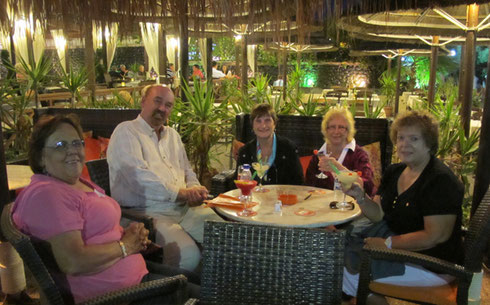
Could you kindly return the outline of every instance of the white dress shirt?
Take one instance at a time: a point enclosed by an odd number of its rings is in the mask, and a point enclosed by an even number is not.
[[[200,184],[189,163],[184,146],[178,133],[173,128],[165,126],[161,132],[159,141],[154,129],[139,115],[135,120],[123,122],[117,126],[111,137],[107,153],[110,175],[111,195],[123,206],[144,208],[148,211],[153,211],[172,216],[182,216],[188,209],[187,205],[176,202],[179,189],[194,186]]]
[[[223,72],[213,67],[212,70],[212,78],[216,78],[218,79],[226,76]]]

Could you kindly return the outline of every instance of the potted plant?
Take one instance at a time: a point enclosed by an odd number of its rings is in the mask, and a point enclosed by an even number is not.
[[[68,73],[62,70],[61,79],[64,85],[69,91],[71,94],[71,107],[74,108],[75,104],[76,98],[80,99],[80,94],[79,92],[82,87],[85,86],[88,81],[87,73],[85,68],[83,67],[76,71],[75,71],[70,67]]]
[[[379,81],[381,85],[381,98],[380,96],[381,103],[385,105],[384,110],[387,118],[393,116],[393,104],[395,97],[396,93],[396,89],[395,70],[392,70],[389,74],[388,70],[383,72],[379,78]]]
[[[210,189],[211,185],[211,178],[218,172],[210,167],[210,161],[213,157],[211,153],[212,147],[216,145],[219,140],[230,134],[231,124],[226,100],[215,106],[215,101],[212,83],[204,82],[195,81],[192,90],[184,80],[182,88],[188,102],[184,102],[179,98],[176,99],[175,110],[171,118],[172,123],[177,125],[188,152],[190,162],[193,166],[200,182]]]

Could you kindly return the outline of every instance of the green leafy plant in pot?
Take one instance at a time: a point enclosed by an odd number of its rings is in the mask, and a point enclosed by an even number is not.
[[[210,161],[213,157],[211,153],[211,148],[218,143],[219,140],[229,135],[231,131],[231,122],[230,115],[227,108],[227,101],[223,101],[219,105],[215,105],[215,100],[212,83],[202,82],[194,79],[194,85],[191,89],[188,84],[184,81],[182,88],[184,94],[187,99],[186,103],[179,98],[176,99],[174,114],[171,118],[173,124],[178,126],[179,132],[183,138],[190,161],[193,166],[199,180],[204,186],[210,188],[211,180],[212,176],[218,172],[210,167]]]
[[[387,71],[383,72],[379,78],[379,81],[381,85],[381,89],[380,92],[383,97],[384,95],[384,101],[381,102],[384,104],[384,110],[387,117],[391,117],[393,113],[393,105],[396,93],[396,80],[395,76],[396,70],[391,70],[391,72]]]

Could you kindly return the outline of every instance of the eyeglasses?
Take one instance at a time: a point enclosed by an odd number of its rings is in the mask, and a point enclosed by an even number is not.
[[[78,150],[81,150],[85,145],[85,144],[84,140],[78,139],[77,140],[73,140],[70,144],[66,141],[60,141],[56,142],[54,146],[45,146],[45,148],[50,148],[56,150],[54,151],[62,152],[66,152],[69,148],[70,146]]]
[[[337,129],[341,131],[346,131],[347,129],[347,127],[342,125],[329,125],[328,127],[327,125],[327,130],[332,130]]]

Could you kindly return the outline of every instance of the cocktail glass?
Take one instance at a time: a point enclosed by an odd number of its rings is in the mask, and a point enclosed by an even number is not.
[[[258,186],[257,187],[254,191],[264,193],[269,191],[268,189],[264,188],[262,184],[262,180],[265,175],[267,171],[270,167],[269,164],[265,163],[258,162],[254,162],[253,161],[252,166],[257,173],[257,177],[258,176],[260,181]]]
[[[236,215],[246,217],[253,216],[257,214],[256,212],[249,209],[248,208],[248,204],[251,200],[251,194],[252,190],[256,187],[257,183],[257,181],[253,180],[235,180],[235,185],[241,190],[242,196],[241,195],[240,200],[245,208]]]
[[[329,157],[330,154],[326,153],[322,151],[314,150],[314,154],[317,155],[317,156],[319,160],[325,157]],[[319,179],[327,179],[328,177],[325,173],[321,171],[320,173],[315,176]]]
[[[358,180],[358,176],[357,172],[355,172],[344,170],[345,171],[340,171],[337,176],[337,178],[342,185],[343,189],[346,190],[351,188],[353,183]],[[346,195],[344,192],[343,201],[337,203],[336,205],[337,209],[342,210],[350,210],[353,208],[353,204],[349,202],[346,201]]]

